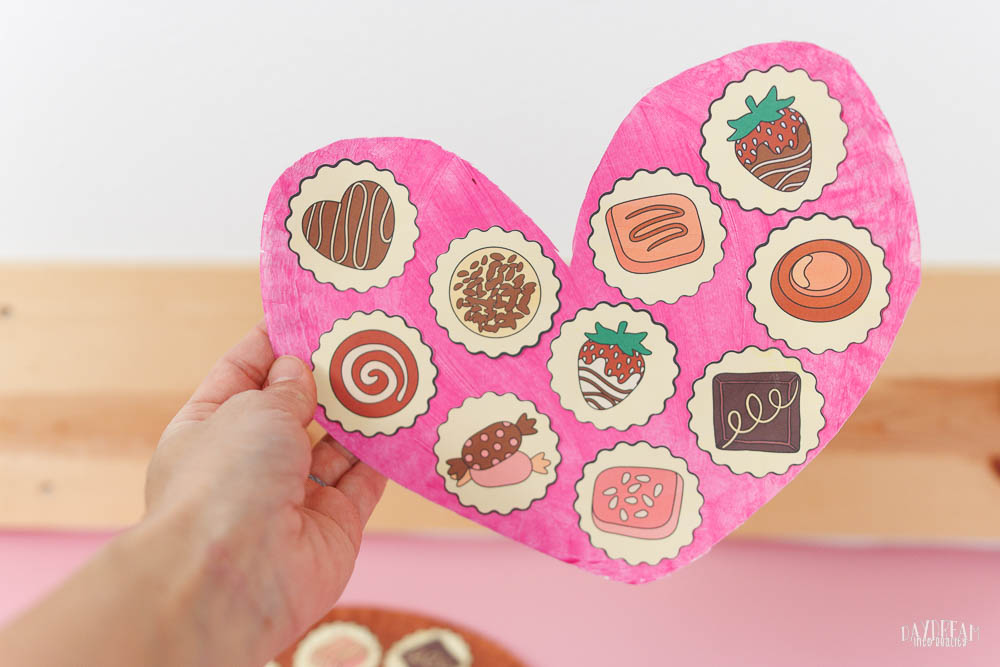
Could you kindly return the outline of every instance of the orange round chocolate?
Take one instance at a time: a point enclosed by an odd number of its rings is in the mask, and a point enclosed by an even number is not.
[[[871,288],[871,270],[867,259],[855,247],[840,241],[823,239],[810,241],[799,245],[786,252],[775,266],[771,278],[771,293],[777,305],[785,312],[798,319],[813,322],[830,322],[844,318],[858,310],[867,298]]]

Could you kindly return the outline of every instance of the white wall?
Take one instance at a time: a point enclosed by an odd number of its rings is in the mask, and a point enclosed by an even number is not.
[[[567,250],[583,191],[611,135],[631,106],[652,86],[685,69],[752,43],[784,39],[809,40],[848,56],[873,90],[896,133],[912,179],[927,263],[1000,263],[1000,220],[995,199],[1000,133],[997,25],[1000,15],[993,2],[878,2],[874,0],[608,3],[395,2],[360,0],[348,3],[165,2],[153,10],[134,2],[30,2],[0,5],[0,259],[97,259],[252,260],[256,257],[260,217],[269,187],[283,169],[302,154],[339,138],[388,134],[430,138],[468,159],[495,181]]]

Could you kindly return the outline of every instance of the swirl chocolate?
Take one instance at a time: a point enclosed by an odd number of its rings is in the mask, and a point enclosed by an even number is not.
[[[395,210],[388,192],[380,185],[372,181],[362,180],[351,184],[338,201],[318,201],[311,204],[302,216],[301,224],[302,232],[308,244],[324,257],[345,267],[362,270],[376,269],[384,260],[391,244],[395,225]]]
[[[810,241],[796,246],[783,255],[773,269],[770,283],[771,293],[777,305],[785,312],[798,319],[811,322],[831,322],[847,317],[859,309],[868,297],[872,281],[871,269],[867,260],[862,253],[849,244],[837,240],[824,239]]]
[[[333,355],[329,371],[332,390],[337,399],[345,408],[362,417],[373,418],[385,417],[399,412],[412,400],[417,390],[419,375],[417,363],[411,350],[397,337],[384,331],[368,330],[351,334],[338,346]]]

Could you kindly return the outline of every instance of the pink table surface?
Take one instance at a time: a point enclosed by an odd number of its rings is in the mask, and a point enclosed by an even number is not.
[[[502,642],[532,665],[721,665],[742,664],[795,665],[996,665],[1000,649],[1000,551],[935,548],[836,547],[740,541],[726,541],[690,567],[657,582],[635,586],[608,581],[567,566],[513,542],[496,538],[416,538],[377,535],[367,538],[352,581],[342,602],[415,609],[468,625]],[[106,534],[0,533],[0,623],[49,589],[108,540]],[[918,648],[900,641],[900,626],[928,619],[952,619],[980,626],[979,640],[966,648]],[[476,583],[464,590],[439,584],[457,576]],[[779,597],[773,593],[781,584],[785,592]]]

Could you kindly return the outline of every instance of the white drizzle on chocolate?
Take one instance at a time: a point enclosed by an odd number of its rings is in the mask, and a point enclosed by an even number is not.
[[[799,383],[796,382],[787,402],[782,402],[780,389],[772,388],[767,392],[768,403],[775,411],[770,417],[763,418],[764,405],[757,393],[749,393],[746,398],[745,405],[747,415],[753,420],[753,424],[747,429],[743,429],[742,416],[737,410],[732,410],[727,413],[727,424],[734,433],[725,443],[719,445],[720,450],[730,446],[738,436],[750,433],[759,425],[770,423],[784,410],[793,405],[799,390]]]

